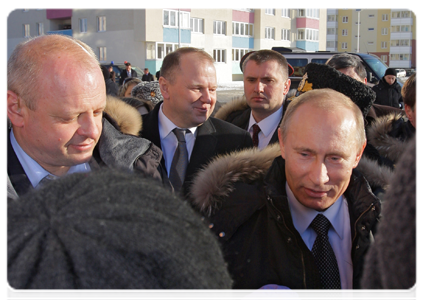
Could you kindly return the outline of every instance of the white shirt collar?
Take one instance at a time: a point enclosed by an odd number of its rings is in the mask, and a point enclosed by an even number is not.
[[[16,140],[12,129],[10,133],[10,138],[11,144],[20,163],[33,187],[35,188],[44,177],[48,175],[56,176],[50,173],[43,168],[22,149]],[[67,174],[75,173],[79,172],[83,173],[84,172],[88,172],[91,170],[88,163],[84,163],[77,165],[73,166],[68,170]]]
[[[158,115],[159,121],[159,130],[160,136],[163,140],[164,139],[171,133],[174,128],[180,128],[174,124],[163,112],[163,102],[160,107]],[[193,127],[191,128],[187,128],[185,129],[189,129],[192,134],[195,134],[197,127]]]
[[[314,219],[320,212],[317,211],[304,206],[296,199],[287,182],[286,183],[286,189],[288,201],[293,222],[296,229],[301,234],[306,230]],[[323,212],[321,212],[330,222],[336,233],[340,239],[343,239],[344,228],[342,204],[345,199],[342,194],[336,201],[336,202]]]
[[[282,117],[283,108],[283,104],[279,109],[264,119],[257,123],[254,118],[251,110],[249,123],[248,127],[248,131],[250,131],[253,125],[256,124],[260,127],[261,132],[267,137],[272,134],[278,126]]]

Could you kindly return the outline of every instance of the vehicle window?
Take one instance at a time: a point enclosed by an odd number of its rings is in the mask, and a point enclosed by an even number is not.
[[[372,75],[376,75],[379,79],[379,80],[383,78],[384,75],[386,70],[388,67],[381,61],[377,59],[364,59],[367,64],[369,65],[372,70],[373,73],[377,73]]]
[[[320,58],[318,59],[312,59],[311,62],[321,64],[325,64],[327,60],[326,58]]]
[[[288,63],[292,66],[294,70],[294,75],[293,73],[292,77],[301,77],[304,75],[304,71],[305,67],[308,63],[308,60],[306,59],[287,59]]]

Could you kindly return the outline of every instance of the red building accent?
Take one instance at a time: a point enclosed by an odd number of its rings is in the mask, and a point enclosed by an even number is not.
[[[47,9],[46,12],[46,18],[49,19],[58,19],[71,18],[72,16],[72,9]]]
[[[254,23],[254,12],[249,12],[233,10],[232,13],[232,20],[237,22]]]
[[[299,28],[320,29],[319,28],[319,20],[317,19],[313,19],[302,17],[297,17],[296,20],[296,27]]]

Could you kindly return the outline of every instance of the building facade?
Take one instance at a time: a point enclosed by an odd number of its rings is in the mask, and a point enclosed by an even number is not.
[[[150,9],[120,10],[66,9],[57,10],[51,9],[43,10],[16,10],[11,12],[8,18],[8,57],[18,43],[27,38],[40,35],[57,33],[72,36],[88,44],[97,55],[101,63],[122,63],[128,60],[132,65],[142,68],[147,67],[153,75],[160,69],[164,56],[180,47],[189,46],[205,49],[214,59],[217,72],[218,82],[226,82],[234,80],[242,80],[242,73],[239,66],[240,60],[244,54],[252,50],[269,49],[276,46],[300,48],[307,51],[326,51],[326,9]]]
[[[416,19],[415,15],[412,11],[404,9],[328,9],[327,14],[327,41],[326,50],[330,51],[349,52],[361,52],[373,54],[377,56],[390,67],[397,68],[416,68]]]

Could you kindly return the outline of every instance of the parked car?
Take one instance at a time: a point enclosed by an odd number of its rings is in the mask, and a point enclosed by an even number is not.
[[[396,69],[397,75],[397,77],[406,77],[406,71],[403,69]]]
[[[126,70],[126,66],[122,63],[117,63],[119,64],[114,63],[112,66],[115,73],[115,81],[118,85],[119,83],[120,76],[122,71]],[[135,66],[131,65],[131,68],[137,72],[137,78],[141,79],[144,73],[144,71],[139,68]],[[112,64],[100,64],[107,67],[108,67]]]
[[[294,73],[292,77],[290,77],[291,81],[291,88],[296,89],[304,74],[304,70],[306,65],[311,62],[323,64],[333,55],[340,52],[321,51],[313,52],[307,52],[304,50],[297,48],[273,47],[272,49],[282,54],[286,58],[288,62],[294,69]],[[385,71],[388,67],[387,65],[380,60],[380,58],[373,54],[357,53],[349,53],[349,54],[358,56],[366,69],[367,75],[367,79],[369,86],[376,84],[383,78]]]

